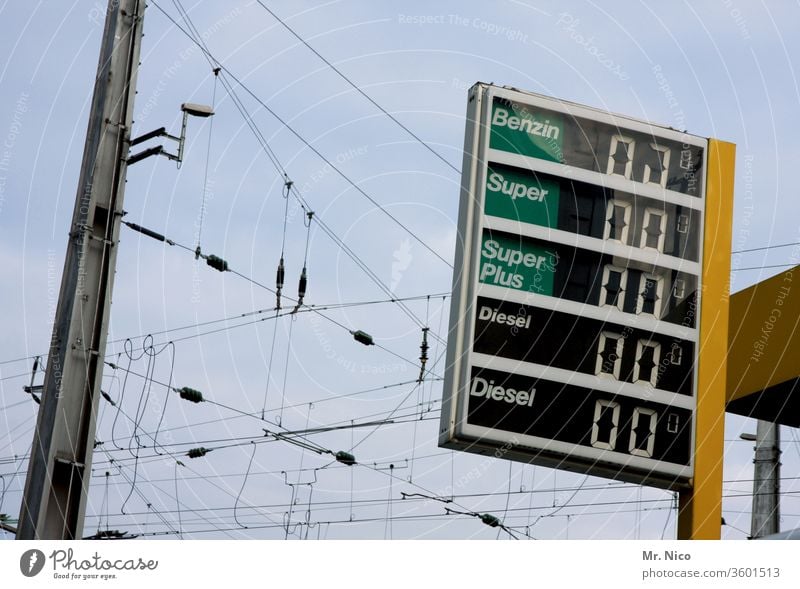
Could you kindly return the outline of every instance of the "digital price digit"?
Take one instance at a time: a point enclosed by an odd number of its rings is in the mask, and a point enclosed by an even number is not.
[[[598,400],[595,404],[594,416],[590,444],[596,448],[615,451],[620,411],[620,404],[612,401]]]
[[[650,409],[636,407],[633,412],[631,433],[630,437],[628,450],[630,454],[648,458],[652,457],[655,443],[655,439],[657,418],[657,411]],[[641,423],[645,418],[648,424],[643,428]]]
[[[606,400],[596,400],[590,442],[592,447],[605,450],[616,451],[620,414],[621,408],[619,403]],[[633,410],[630,436],[628,442],[628,452],[633,455],[652,459],[655,446],[656,427],[658,415],[655,410],[636,406]]]
[[[615,134],[610,137],[609,155],[606,168],[606,174],[620,176],[629,180],[638,180],[632,177],[634,166],[634,158],[636,151],[636,139],[619,134]],[[655,184],[663,188],[667,186],[669,164],[671,159],[671,148],[651,142],[648,146],[656,156],[658,163],[658,169],[653,168],[649,163],[645,163],[640,181],[645,184]]]

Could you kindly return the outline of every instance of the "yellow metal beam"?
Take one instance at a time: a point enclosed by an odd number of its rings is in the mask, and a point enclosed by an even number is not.
[[[735,145],[710,138],[708,147],[704,235],[702,269],[702,292],[700,296],[700,318],[697,408],[696,412],[695,475],[692,489],[680,492],[678,539],[719,539],[721,530],[722,465],[724,440],[724,421],[726,394],[729,306],[729,285],[735,157]]]
[[[800,267],[795,267],[750,287],[732,296],[730,308],[731,329],[729,336],[728,394],[726,399],[730,402],[796,378],[800,375],[797,359],[800,352],[800,285],[795,285],[795,281],[800,279]]]

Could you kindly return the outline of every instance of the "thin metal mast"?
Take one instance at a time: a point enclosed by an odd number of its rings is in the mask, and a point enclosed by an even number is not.
[[[95,435],[97,413],[122,211],[136,81],[141,45],[145,0],[109,0],[81,169],[44,384],[20,514],[16,539],[79,539],[82,535]]]

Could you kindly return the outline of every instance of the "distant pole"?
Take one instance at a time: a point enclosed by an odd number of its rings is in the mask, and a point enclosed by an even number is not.
[[[780,461],[780,425],[759,419],[757,426],[754,466],[753,499],[751,527],[751,538],[757,538],[780,532],[779,517]]]
[[[122,211],[137,72],[139,63],[145,0],[109,0],[82,163],[45,378],[18,525],[17,539],[79,539],[82,535],[95,435],[97,413]]]

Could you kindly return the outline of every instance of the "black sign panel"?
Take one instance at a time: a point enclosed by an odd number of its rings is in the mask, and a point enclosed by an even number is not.
[[[610,239],[629,246],[697,262],[699,258],[699,225],[701,214],[699,210],[606,187],[543,173],[530,171],[490,162],[487,177],[487,198],[504,199],[511,202],[516,209],[516,214],[501,215],[524,222],[531,222],[580,235],[602,239]],[[531,219],[524,209],[526,201],[518,195],[519,186],[537,188],[556,202],[554,219]]]
[[[487,355],[501,357],[593,375],[599,375],[621,382],[640,383],[646,387],[692,396],[694,344],[689,341],[639,329],[511,302],[478,297],[475,309],[476,325],[473,351]]]
[[[577,168],[594,171],[609,175],[617,175],[639,183],[657,183],[668,189],[699,197],[703,165],[703,148],[629,129],[623,129],[607,123],[496,98],[493,105],[492,126],[494,131],[491,144],[493,148],[552,160]],[[508,128],[525,130],[529,134],[548,140],[542,155],[534,154],[516,141],[515,136],[504,133]]]
[[[549,252],[549,269],[552,274],[552,296],[600,307],[609,305],[629,314],[646,314],[667,322],[693,328],[696,322],[696,304],[697,276],[603,253],[487,229],[483,233],[481,283],[499,286],[513,286],[509,279],[514,273],[523,269],[523,262],[512,262],[523,257],[521,252],[541,250]],[[508,266],[508,272],[492,273],[483,271],[488,263]]]
[[[526,435],[624,454],[684,465],[689,465],[691,442],[691,411],[646,400],[627,397],[547,380],[509,374],[493,370],[473,368],[469,385],[468,420],[470,424],[501,430],[515,434]]]

